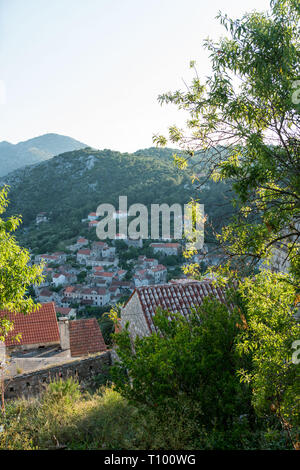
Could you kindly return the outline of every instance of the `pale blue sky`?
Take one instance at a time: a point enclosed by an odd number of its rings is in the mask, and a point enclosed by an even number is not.
[[[200,76],[204,77],[209,74],[209,62],[207,53],[202,46],[203,40],[208,36],[215,39],[226,33],[215,18],[219,10],[235,18],[247,11],[268,9],[270,0],[78,0],[0,0],[0,140],[7,140],[13,143],[50,132],[68,135],[99,149],[108,148],[121,151],[132,151],[152,145],[152,135],[157,132],[164,132],[169,124],[181,123],[183,118],[173,106],[161,107],[157,101],[158,94],[183,87],[183,79],[189,81],[192,75],[189,65],[190,60],[196,60]]]

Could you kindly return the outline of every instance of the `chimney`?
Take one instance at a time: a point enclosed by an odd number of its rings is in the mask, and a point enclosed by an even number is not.
[[[0,367],[5,363],[6,357],[6,347],[5,342],[4,342],[0,340]]]
[[[70,342],[69,325],[69,321],[67,317],[60,317],[58,321],[60,340],[61,349],[64,350],[69,350],[70,348]]]

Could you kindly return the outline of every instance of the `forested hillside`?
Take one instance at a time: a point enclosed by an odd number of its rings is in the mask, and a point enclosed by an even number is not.
[[[118,209],[119,195],[128,196],[128,204],[141,203],[149,206],[153,203],[178,203],[185,204],[193,197],[200,197],[195,184],[191,182],[189,172],[182,172],[173,163],[171,156],[171,149],[150,149],[149,153],[145,150],[133,154],[114,152],[109,150],[97,151],[90,148],[65,153],[40,164],[17,170],[1,180],[1,185],[6,184],[10,185],[9,198],[10,202],[8,214],[22,215],[23,227],[20,234],[22,242],[33,249],[38,238],[38,245],[42,241],[45,250],[54,249],[58,243],[76,236],[82,231],[82,219],[87,217],[88,213],[96,210],[100,203],[111,203]],[[205,209],[216,223],[223,223],[226,187],[222,184],[211,183],[202,193],[200,202],[205,204]],[[47,212],[51,222],[45,227],[35,228],[35,217],[40,212]]]

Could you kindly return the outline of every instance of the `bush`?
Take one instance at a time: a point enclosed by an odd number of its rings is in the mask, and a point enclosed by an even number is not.
[[[178,409],[178,404],[193,402],[197,404],[199,422],[208,427],[225,429],[232,425],[235,418],[243,414],[251,415],[253,411],[250,402],[250,390],[247,385],[241,384],[236,372],[243,362],[235,349],[235,342],[240,329],[241,318],[238,310],[230,311],[224,304],[206,299],[198,311],[193,313],[188,321],[177,314],[170,321],[168,312],[158,311],[154,319],[158,331],[147,337],[141,338],[137,337],[133,345],[127,328],[114,336],[118,355],[121,361],[112,368],[112,376],[117,390],[133,404],[147,404],[151,409],[168,407]]]

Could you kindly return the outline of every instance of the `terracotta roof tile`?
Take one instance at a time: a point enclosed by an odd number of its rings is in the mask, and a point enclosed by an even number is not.
[[[90,319],[82,319],[78,320],[70,321],[69,325],[70,335],[70,346],[71,356],[82,356],[87,355],[90,353],[95,353],[105,351],[107,350],[99,325],[95,317]]]
[[[205,297],[210,296],[224,302],[226,301],[224,290],[214,285],[209,281],[189,281],[189,282],[174,284],[166,284],[145,286],[139,287],[135,289],[139,298],[150,331],[155,331],[155,327],[153,323],[153,317],[155,314],[157,308],[160,307],[173,313],[179,313],[186,317],[188,316],[192,308],[202,304]]]
[[[53,302],[41,304],[40,309],[27,315],[23,315],[22,313],[13,313],[5,311],[0,311],[0,316],[2,317],[6,316],[10,321],[14,322],[14,329],[9,333],[5,342],[6,346],[19,345],[27,345],[45,343],[51,343],[60,341],[59,333],[56,315],[55,306]],[[19,342],[11,338],[20,333],[22,335]]]

